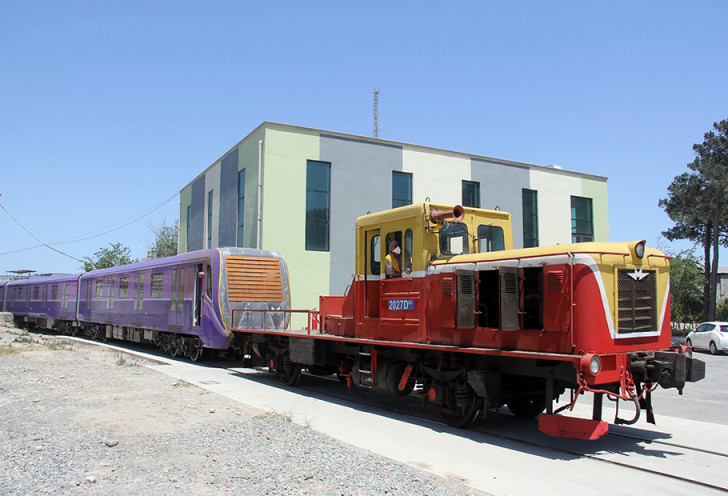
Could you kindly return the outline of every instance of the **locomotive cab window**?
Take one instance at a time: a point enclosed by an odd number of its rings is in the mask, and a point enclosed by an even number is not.
[[[404,269],[406,273],[411,273],[413,269],[412,268],[413,246],[413,233],[411,229],[407,229],[405,233],[404,240],[403,249],[403,261]]]
[[[402,241],[402,235],[401,231],[396,231],[386,234],[386,244],[384,248],[386,253],[385,260],[385,273],[388,264],[391,264],[391,269],[394,273],[385,274],[387,278],[393,278],[391,277],[400,278],[403,271],[403,255],[404,251]],[[389,247],[394,240],[401,251],[399,254],[391,253]]]
[[[478,246],[478,251],[481,253],[500,251],[505,250],[504,235],[503,230],[500,226],[484,225],[480,225],[477,230]]]
[[[380,275],[381,252],[380,239],[380,235],[376,235],[371,237],[369,249],[370,271],[372,275]]]
[[[444,225],[439,231],[439,240],[440,252],[444,255],[459,255],[468,253],[468,231],[467,227],[464,223],[456,222],[451,222],[445,221]]]

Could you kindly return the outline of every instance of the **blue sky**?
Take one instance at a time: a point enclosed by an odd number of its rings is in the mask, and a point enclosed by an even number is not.
[[[57,242],[101,231],[171,199],[146,217],[108,234],[56,247],[80,259],[113,241],[131,246],[134,257],[143,257],[153,236],[147,225],[178,218],[178,191],[264,120],[369,136],[372,132],[372,89],[380,87],[381,138],[542,165],[555,164],[567,169],[608,177],[611,240],[645,239],[654,246],[660,233],[672,224],[657,204],[671,182],[693,158],[692,147],[716,121],[728,118],[728,56],[724,46],[728,1],[599,2],[422,2],[64,1],[0,1],[0,202],[42,241]],[[25,249],[38,243],[0,210],[0,272],[27,268],[43,272],[78,272],[80,263],[45,248]]]

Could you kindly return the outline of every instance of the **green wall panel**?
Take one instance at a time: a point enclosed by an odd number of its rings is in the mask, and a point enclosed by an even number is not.
[[[307,160],[319,160],[320,152],[320,139],[318,134],[277,129],[273,127],[266,127],[264,141],[263,197],[262,208],[263,229],[261,237],[263,249],[277,251],[284,255],[289,267],[292,297],[292,307],[296,309],[309,309],[318,307],[318,296],[329,294],[330,268],[331,263],[330,252],[305,251],[306,178]],[[299,327],[304,324],[301,317],[294,319],[293,325]]]
[[[592,198],[593,200],[594,226],[594,240],[598,242],[609,242],[608,202],[607,189],[607,182],[584,178],[582,178],[582,196]]]
[[[192,189],[192,182],[180,192],[180,203],[179,224],[180,228],[179,237],[179,252],[183,253],[187,252],[187,207],[191,205],[192,197],[191,193]]]

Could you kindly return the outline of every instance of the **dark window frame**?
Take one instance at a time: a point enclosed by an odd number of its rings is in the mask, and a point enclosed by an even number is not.
[[[593,202],[592,198],[581,197],[577,196],[571,196],[571,221],[572,243],[590,242],[594,241],[594,227]]]
[[[326,252],[330,251],[331,190],[331,163],[317,160],[307,160],[306,181],[306,202],[305,247],[306,251],[319,251]],[[315,208],[319,203],[326,205],[321,208]],[[321,171],[325,171],[325,175],[318,175]]]
[[[245,198],[246,176],[246,169],[238,170],[237,185],[237,207],[236,246],[240,247],[244,246],[245,211]],[[241,177],[242,179],[242,185],[241,182]]]
[[[538,191],[524,188],[522,190],[522,205],[523,227],[523,244],[524,248],[535,247],[539,246],[538,217]]]
[[[462,180],[462,184],[461,188],[462,192],[462,206],[474,208],[481,208],[481,203],[480,182],[476,181]]]
[[[208,191],[208,202],[207,225],[207,247],[209,250],[212,246],[212,222],[213,218],[212,214],[213,208],[213,190]]]
[[[408,172],[392,171],[392,208],[395,208],[412,204],[413,190],[413,174]],[[405,191],[398,191],[399,187],[403,184],[402,180],[406,182]]]

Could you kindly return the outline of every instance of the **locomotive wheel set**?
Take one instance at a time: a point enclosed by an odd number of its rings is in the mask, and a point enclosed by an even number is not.
[[[510,215],[505,212],[422,203],[360,217],[356,223],[356,272],[345,296],[320,296],[319,310],[291,311],[287,270],[281,254],[238,248],[208,250],[77,275],[16,281],[0,286],[5,309],[14,313],[17,320],[69,332],[80,330],[99,337],[152,341],[175,353],[199,359],[206,348],[244,355],[246,365],[267,367],[287,385],[297,385],[303,368],[316,375],[336,374],[347,385],[392,395],[417,395],[431,402],[445,423],[464,428],[492,408],[506,405],[516,417],[539,417],[539,429],[553,436],[594,439],[606,433],[609,425],[601,419],[603,396],[632,405],[628,420],[615,417],[615,423],[634,424],[645,410],[648,422],[654,422],[650,394],[656,387],[675,388],[681,394],[686,383],[704,378],[704,363],[692,357],[691,348],[671,346],[669,302],[669,258],[640,241],[628,243],[584,243],[513,250]],[[592,420],[557,415],[586,393],[594,393]],[[291,329],[294,312],[307,317],[300,329]],[[569,404],[554,411],[554,402],[568,391]],[[399,255],[387,254],[393,240],[402,248]],[[402,271],[387,275],[386,265],[398,266]]]

